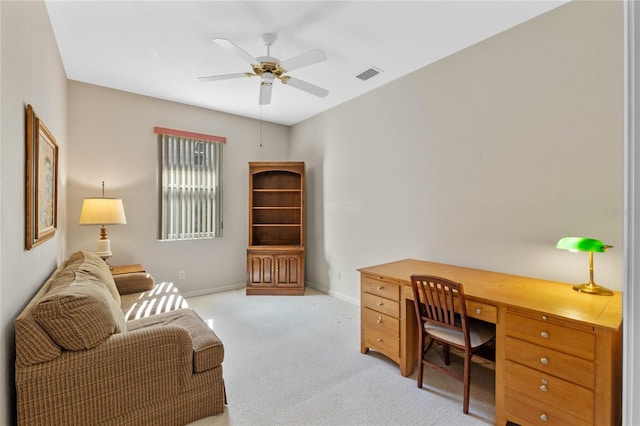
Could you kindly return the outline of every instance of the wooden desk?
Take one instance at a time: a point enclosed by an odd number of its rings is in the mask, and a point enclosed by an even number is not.
[[[613,296],[599,296],[576,292],[570,284],[410,259],[357,269],[361,274],[361,353],[372,349],[381,352],[399,364],[402,376],[411,376],[417,360],[417,330],[410,279],[412,274],[432,274],[463,283],[466,296],[468,315],[496,323],[496,424],[503,425],[508,421],[520,424],[568,424],[621,425],[622,369],[622,294],[616,291]]]

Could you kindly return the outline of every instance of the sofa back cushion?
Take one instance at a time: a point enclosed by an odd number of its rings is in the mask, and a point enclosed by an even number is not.
[[[62,352],[61,348],[50,337],[34,319],[32,313],[39,301],[47,292],[51,279],[49,279],[45,284],[28,304],[23,311],[16,319],[14,323],[15,327],[16,357],[16,365],[20,367],[38,364],[52,360],[60,356]]]
[[[83,257],[83,261],[78,269],[86,272],[92,275],[100,281],[107,289],[119,306],[121,302],[120,294],[115,283],[114,279],[108,264],[101,258],[97,254],[92,252],[82,251]]]
[[[34,313],[40,302],[53,291],[60,292],[61,288],[69,286],[77,280],[76,272],[85,272],[81,279],[86,279],[88,275],[96,279],[84,283],[105,288],[110,298],[119,306],[114,311],[113,321],[118,325],[112,329],[125,330],[124,316],[120,308],[120,297],[107,264],[93,252],[79,251],[74,253],[58,267],[27,305],[15,321],[16,365],[21,366],[33,365],[49,361],[58,357],[62,354],[62,348],[53,338],[48,329],[44,328],[35,318]],[[109,301],[103,301],[102,305],[114,305]],[[73,347],[83,345],[68,345]],[[86,327],[90,322],[81,326]],[[42,321],[47,322],[46,318]]]
[[[41,300],[33,311],[33,316],[38,323],[58,345],[67,350],[78,350],[89,349],[96,346],[114,333],[126,331],[126,325],[122,311],[108,290],[96,277],[82,270],[76,270],[74,274],[75,280],[67,285],[58,286],[50,290]]]
[[[52,360],[60,356],[62,352],[61,346],[57,345],[42,327],[37,322],[33,316],[33,312],[39,303],[47,294],[59,277],[64,275],[70,259],[66,259],[52,274],[29,302],[14,322],[15,328],[16,354],[16,365],[20,367],[34,365]]]
[[[95,253],[82,250],[72,254],[67,261],[67,266],[58,275],[56,280],[52,285],[52,289],[60,286],[64,286],[68,285],[76,279],[75,272],[79,270],[87,273],[95,277],[98,283],[107,289],[119,306],[121,302],[121,299],[111,272],[107,263]]]

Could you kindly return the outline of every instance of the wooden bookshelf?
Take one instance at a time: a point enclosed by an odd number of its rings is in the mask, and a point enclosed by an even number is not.
[[[249,246],[247,250],[247,294],[259,294],[300,295],[304,294],[305,197],[305,166],[303,162],[250,162],[249,167]]]

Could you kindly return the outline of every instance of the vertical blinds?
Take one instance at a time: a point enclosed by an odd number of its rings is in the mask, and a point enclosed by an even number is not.
[[[160,187],[159,202],[160,206],[159,231],[159,240],[178,240],[211,238],[222,236],[222,188],[221,184],[222,166],[222,143],[169,134],[158,134]]]

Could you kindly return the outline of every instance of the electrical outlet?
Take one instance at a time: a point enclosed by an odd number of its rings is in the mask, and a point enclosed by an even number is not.
[[[179,271],[179,279],[181,280],[185,279],[186,273],[185,275],[185,271]]]

